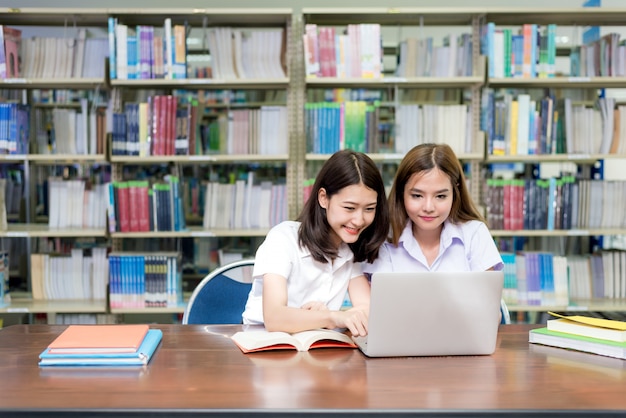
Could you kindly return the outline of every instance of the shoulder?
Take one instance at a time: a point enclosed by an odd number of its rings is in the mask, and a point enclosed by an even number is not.
[[[491,238],[491,235],[485,223],[477,220],[473,220],[465,222],[454,223],[446,221],[442,237],[444,240],[448,241],[456,239],[461,241],[466,245],[477,239],[483,239],[487,237]]]
[[[294,245],[298,242],[298,234],[299,222],[289,221],[284,221],[272,227],[266,236],[261,247],[270,247],[276,249],[277,247],[285,249],[295,247],[298,245]]]
[[[270,236],[274,237],[297,238],[300,225],[300,222],[292,221],[284,221],[271,228],[268,234],[268,238]]]
[[[459,223],[455,223],[455,224],[448,222],[445,224],[452,229],[458,231],[462,235],[466,236],[470,236],[479,233],[490,233],[485,223],[481,221],[475,220],[470,220],[470,221]]]

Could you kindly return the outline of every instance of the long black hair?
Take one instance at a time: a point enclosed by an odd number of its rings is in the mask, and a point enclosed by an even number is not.
[[[337,251],[329,239],[331,228],[326,219],[326,211],[319,205],[318,196],[320,189],[324,188],[329,199],[347,186],[362,184],[377,193],[377,200],[374,221],[360,235],[356,242],[348,244],[354,255],[354,261],[358,262],[365,261],[372,262],[377,258],[379,248],[386,239],[389,233],[389,213],[383,179],[377,166],[366,154],[350,150],[344,150],[334,153],[324,164],[317,176],[309,198],[298,218],[301,223],[299,230],[299,244],[310,251],[315,260],[323,263],[327,262],[327,257],[331,259],[337,257]]]

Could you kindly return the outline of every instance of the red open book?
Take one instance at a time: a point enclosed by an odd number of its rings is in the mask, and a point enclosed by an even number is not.
[[[350,337],[345,334],[336,331],[324,329],[315,329],[317,330],[304,331],[292,334],[284,332],[270,332],[263,330],[248,331],[238,332],[231,337],[237,346],[245,353],[271,350],[288,349],[294,349],[300,351],[308,351],[309,349],[334,347],[345,348],[357,348],[357,346]]]

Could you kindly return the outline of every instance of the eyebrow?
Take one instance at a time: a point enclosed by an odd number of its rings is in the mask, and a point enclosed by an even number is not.
[[[357,206],[361,205],[360,204],[352,201],[343,201],[342,204]],[[375,201],[373,202],[367,203],[362,206],[373,206],[377,205],[377,201]]]
[[[441,189],[434,192],[434,194],[436,194],[450,192],[450,189],[444,188],[446,189]],[[413,192],[424,193],[424,191],[420,189],[415,188],[411,188],[410,191]]]

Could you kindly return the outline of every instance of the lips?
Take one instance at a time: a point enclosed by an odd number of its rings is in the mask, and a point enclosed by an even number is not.
[[[360,230],[361,229],[352,228],[348,227],[344,227],[344,229],[348,234],[353,235],[358,235]]]

